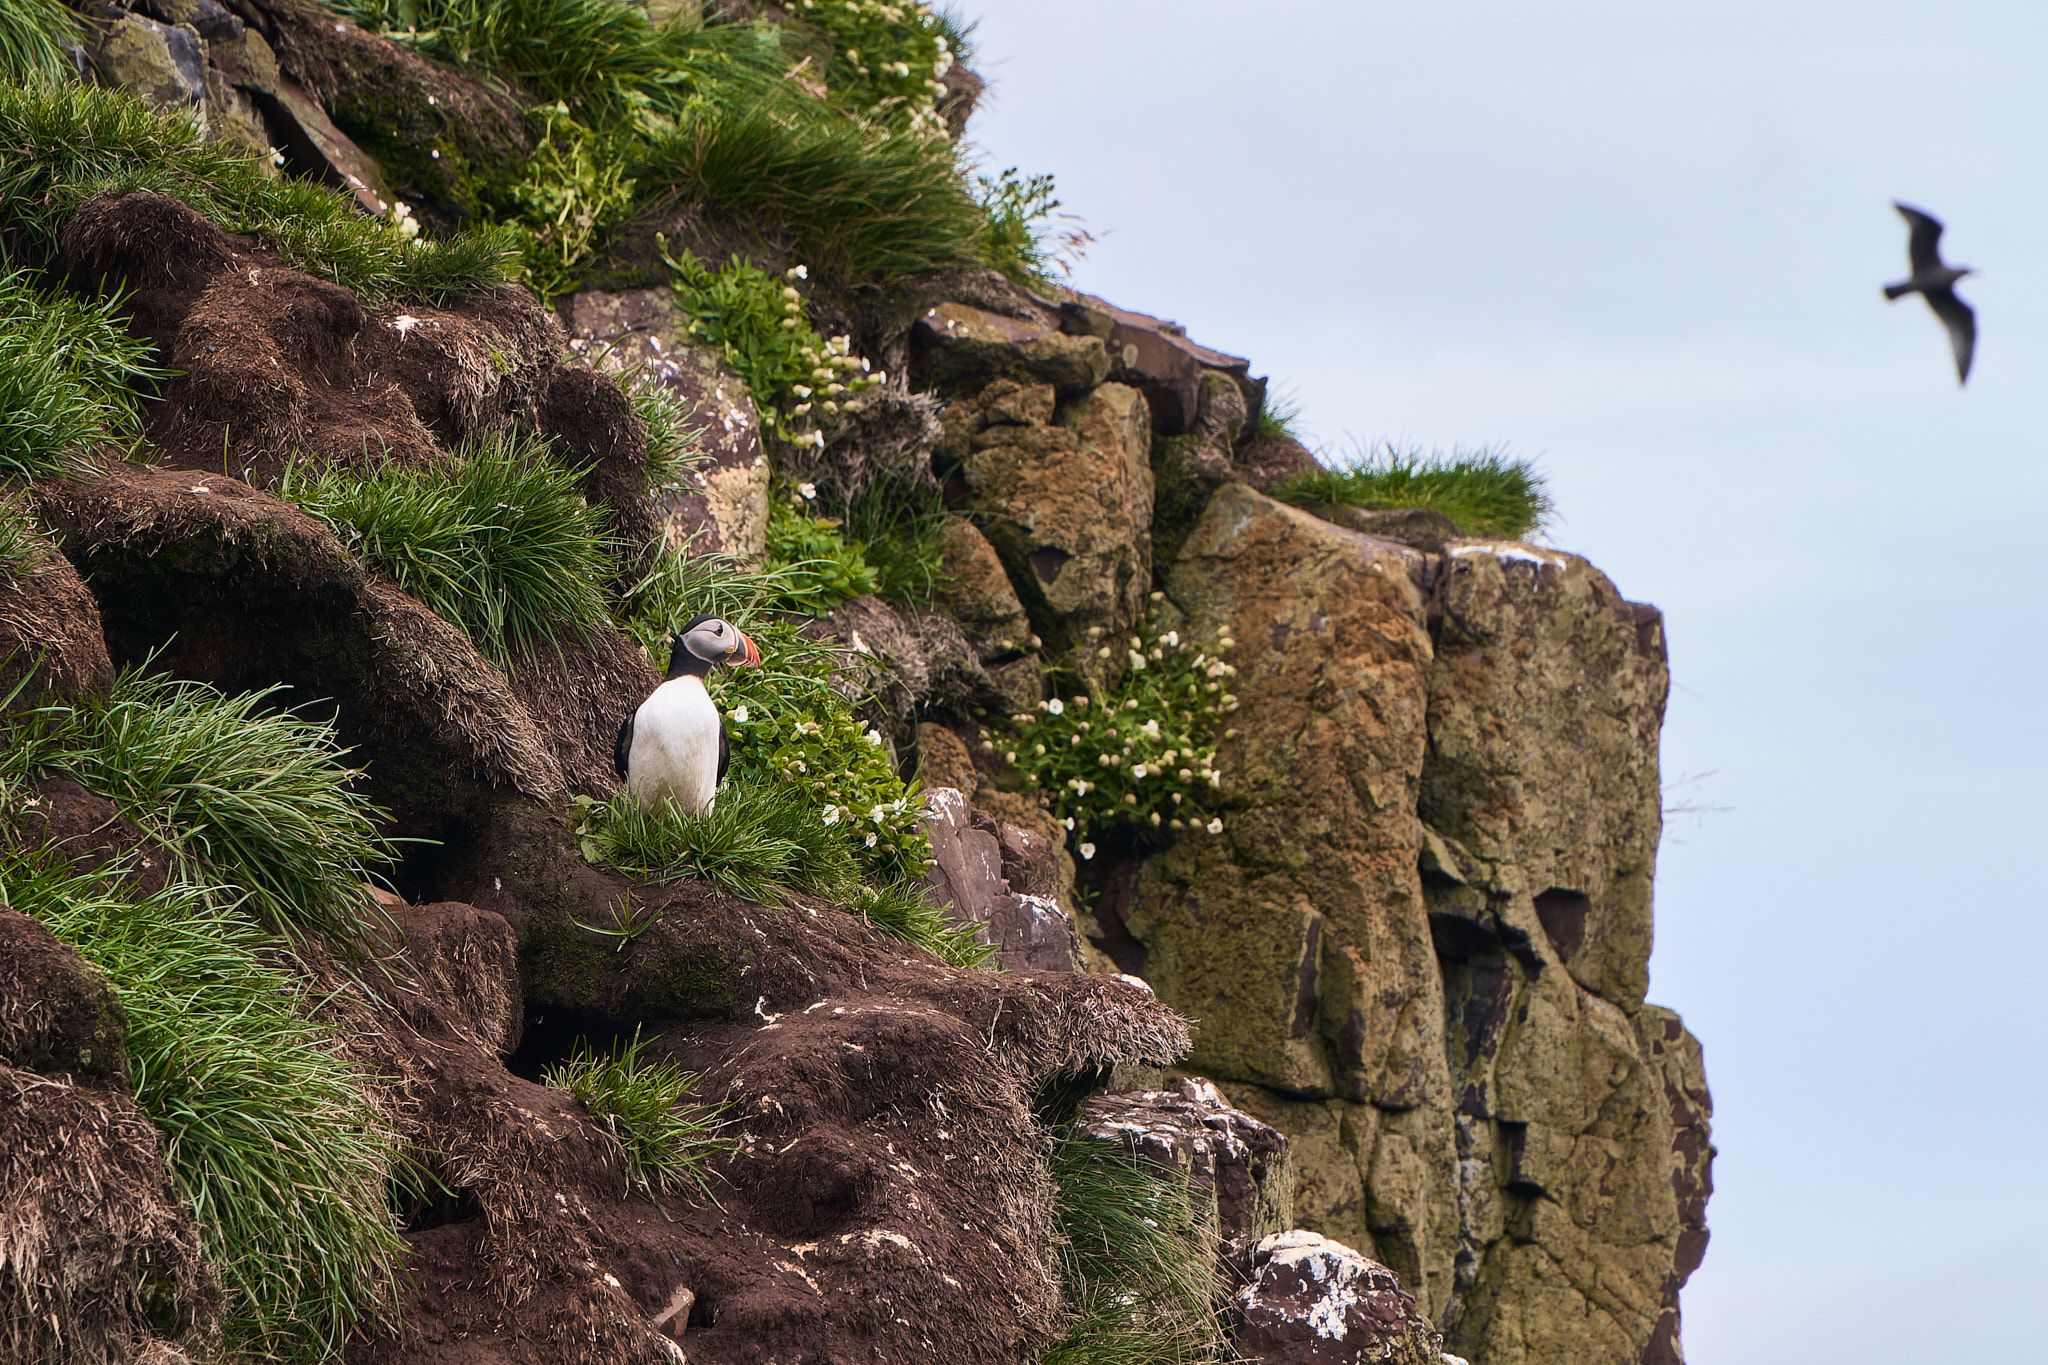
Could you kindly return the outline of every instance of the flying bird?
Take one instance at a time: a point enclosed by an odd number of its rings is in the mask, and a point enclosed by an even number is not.
[[[1906,280],[1883,288],[1888,301],[1916,292],[1921,293],[1948,331],[1961,385],[1966,382],[1971,366],[1976,338],[1975,312],[1953,292],[1954,283],[1977,272],[1968,267],[1950,267],[1941,260],[1938,247],[1944,224],[1921,210],[1894,200],[1894,207],[1911,226],[1908,248],[1911,276]]]
[[[671,661],[666,680],[621,725],[615,745],[615,767],[628,792],[644,810],[665,799],[691,814],[709,809],[729,763],[729,746],[722,718],[704,683],[713,664],[758,666],[761,656],[753,640],[719,616],[696,617],[671,637]]]

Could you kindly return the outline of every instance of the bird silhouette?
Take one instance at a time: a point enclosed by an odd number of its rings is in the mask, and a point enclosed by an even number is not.
[[[1947,266],[1941,259],[1938,247],[1944,224],[1918,208],[1894,201],[1894,207],[1910,226],[1908,250],[1911,274],[1908,280],[1885,286],[1884,293],[1891,302],[1916,291],[1922,295],[1948,332],[1961,386],[1966,381],[1971,367],[1976,339],[1976,324],[1974,310],[1954,294],[1954,283],[1977,272],[1970,268]]]

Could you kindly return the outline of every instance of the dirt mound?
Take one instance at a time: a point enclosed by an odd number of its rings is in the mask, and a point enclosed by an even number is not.
[[[15,701],[16,708],[34,707],[50,700],[78,695],[110,682],[113,670],[103,638],[98,607],[70,561],[54,552],[10,582],[0,583],[0,696],[6,696],[27,674],[34,673]]]
[[[510,288],[436,308],[416,303],[373,310],[346,289],[291,269],[251,238],[228,234],[175,200],[145,192],[89,201],[67,221],[60,240],[60,265],[73,288],[94,293],[130,288],[131,327],[158,345],[162,363],[179,371],[146,414],[146,432],[171,466],[237,472],[267,483],[295,456],[361,467],[394,458],[407,463],[435,463],[447,444],[510,424],[533,430],[540,394],[565,344],[557,321],[524,291]]]
[[[691,1362],[1013,1361],[1046,1344],[1060,1324],[1048,1177],[1034,1098],[1063,1078],[1100,1075],[1118,1061],[1167,1061],[1186,1048],[1186,1024],[1140,989],[1107,977],[1004,976],[953,969],[820,902],[751,906],[693,882],[637,888],[582,863],[563,817],[508,800],[492,828],[443,872],[444,895],[466,886],[473,901],[403,912],[410,967],[393,978],[442,985],[378,987],[405,1026],[355,991],[341,1016],[368,1072],[396,1077],[387,1109],[449,1194],[412,1210],[407,1236],[415,1287],[401,1334],[359,1345],[350,1358],[363,1363],[672,1360],[662,1338],[680,1338]],[[639,1029],[666,1055],[707,1074],[698,1095],[730,1104],[739,1152],[720,1166],[709,1193],[668,1193],[657,1204],[628,1188],[614,1156],[571,1100],[526,1081],[584,1037],[600,1045]],[[505,961],[481,950],[460,966],[449,944],[490,945],[517,931],[528,1027],[509,1071],[444,1001],[490,997]],[[609,924],[622,901],[653,923],[625,944],[579,926]]]
[[[109,651],[117,663],[134,664],[154,655],[154,668],[240,692],[288,682],[291,703],[333,702],[344,741],[370,762],[377,800],[430,833],[483,788],[506,787],[546,800],[567,790],[554,739],[519,702],[502,674],[478,653],[460,631],[354,560],[322,523],[291,506],[227,477],[119,465],[97,482],[49,482],[36,488],[40,516],[90,578],[102,614]]]

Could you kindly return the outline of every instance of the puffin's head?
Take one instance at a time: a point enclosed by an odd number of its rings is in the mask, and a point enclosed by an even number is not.
[[[673,678],[689,672],[702,673],[712,664],[723,663],[735,665],[759,666],[761,656],[754,642],[734,625],[716,616],[704,615],[693,619],[671,638],[671,660],[669,676]]]

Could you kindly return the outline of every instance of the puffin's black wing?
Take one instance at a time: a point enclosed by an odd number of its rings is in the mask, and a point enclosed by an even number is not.
[[[1955,295],[1952,288],[1943,287],[1922,291],[1928,303],[1947,328],[1959,376],[1959,384],[1966,383],[1971,366],[1976,338],[1976,326],[1973,309]]]
[[[717,775],[717,782],[722,783],[729,766],[729,738],[722,714],[719,719],[719,745]]]
[[[1910,225],[1909,259],[1914,276],[1940,266],[1939,241],[1943,231],[1943,223],[1918,209],[1895,201],[1894,207]]]
[[[629,761],[637,711],[629,712],[621,724],[615,743],[614,755],[616,774],[622,782],[628,778]]]

